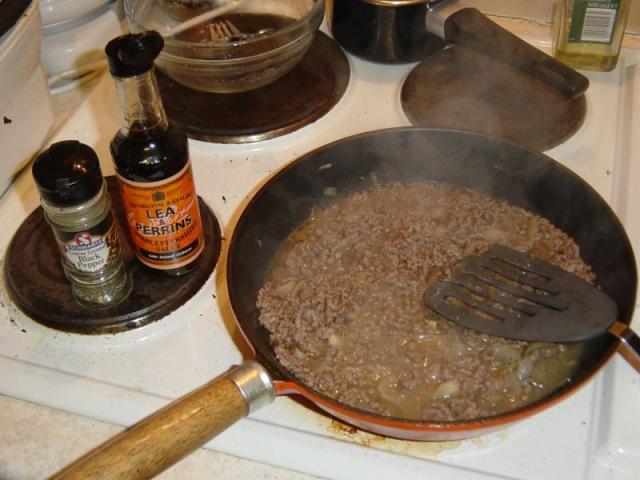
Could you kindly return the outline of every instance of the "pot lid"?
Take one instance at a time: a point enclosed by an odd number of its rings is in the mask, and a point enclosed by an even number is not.
[[[0,0],[0,37],[2,36],[16,24],[19,19],[29,6],[32,0]]]

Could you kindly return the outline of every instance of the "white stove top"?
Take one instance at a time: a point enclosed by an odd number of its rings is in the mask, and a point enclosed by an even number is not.
[[[550,479],[638,479],[640,475],[640,377],[618,354],[591,383],[566,401],[507,430],[469,441],[441,443],[423,443],[386,439],[362,432],[350,433],[328,419],[288,398],[278,398],[274,403],[232,427],[207,445],[214,450],[333,479],[388,478],[473,479],[477,478]],[[129,425],[241,361],[241,356],[232,339],[235,334],[224,291],[224,278],[219,269],[198,294],[169,317],[139,330],[110,336],[90,337],[55,332],[35,323],[11,306],[3,285],[0,292],[0,393],[117,424]],[[381,128],[409,125],[400,108],[400,84],[413,65],[383,66],[350,58],[352,78],[345,96],[333,110],[314,123],[292,134],[255,144],[225,145],[191,141],[190,146],[198,192],[217,214],[227,239],[244,200],[264,178],[282,165],[315,148],[348,135]],[[640,216],[637,211],[640,176],[640,139],[631,133],[640,131],[640,52],[625,52],[615,73],[588,75],[592,84],[587,94],[588,116],[581,130],[566,143],[546,153],[582,176],[613,206],[625,224],[636,252],[640,252]],[[120,121],[111,80],[105,76],[51,141],[74,138],[93,146],[101,157],[104,174],[114,173],[107,146]],[[0,235],[0,252],[2,258],[14,231],[39,202],[28,168],[0,200],[0,213],[5,227]],[[637,308],[634,325],[639,325]]]

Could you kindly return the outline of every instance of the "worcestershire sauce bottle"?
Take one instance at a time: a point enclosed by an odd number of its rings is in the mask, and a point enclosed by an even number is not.
[[[117,96],[122,114],[122,125],[110,144],[110,148],[119,182],[126,218],[137,258],[144,264],[172,275],[179,275],[191,270],[204,248],[204,237],[190,161],[186,135],[168,122],[159,94],[153,69],[154,61],[164,46],[163,39],[156,31],[115,37],[106,47],[110,72],[115,82]]]

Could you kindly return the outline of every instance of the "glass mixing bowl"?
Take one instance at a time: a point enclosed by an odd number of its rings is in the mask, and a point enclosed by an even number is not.
[[[230,93],[252,90],[271,83],[289,72],[304,56],[311,44],[324,17],[324,0],[243,0],[238,2],[238,6],[229,12],[169,38],[165,38],[165,47],[156,62],[158,68],[177,82],[197,90],[219,93]],[[125,0],[125,10],[130,29],[134,33],[179,23],[225,3],[220,0]]]

